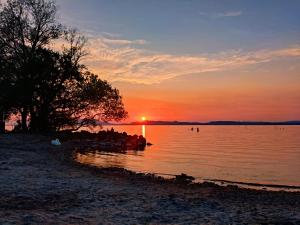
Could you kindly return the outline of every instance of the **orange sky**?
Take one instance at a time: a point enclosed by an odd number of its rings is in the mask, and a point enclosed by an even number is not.
[[[130,116],[129,121],[140,120],[141,116],[146,116],[150,120],[169,120],[192,121],[229,120],[241,120],[272,121],[293,120],[300,119],[300,77],[296,71],[289,71],[288,74],[277,68],[266,71],[257,69],[245,72],[237,71],[201,74],[175,78],[158,84],[136,84],[120,82],[114,83],[120,90],[124,98],[124,102]]]
[[[235,50],[211,54],[185,55],[166,54],[133,47],[124,40],[112,40],[92,37],[88,47],[89,54],[84,61],[94,73],[98,74],[102,79],[106,79],[119,89],[123,97],[126,108],[130,116],[127,121],[133,121],[140,120],[143,115],[149,120],[209,121],[214,120],[278,121],[295,120],[300,120],[300,45],[291,46],[272,49],[261,49],[250,51]]]
[[[124,98],[125,105],[130,117],[128,121],[140,120],[143,115],[150,120],[171,120],[194,121],[227,120],[258,120],[271,121],[300,120],[300,26],[299,1],[267,1],[262,4],[259,0],[245,1],[233,1],[229,4],[225,1],[198,0],[180,1],[163,1],[159,0],[147,1],[134,0],[130,1],[113,1],[91,0],[87,1],[77,0],[57,0],[60,19],[67,25],[78,28],[88,39],[87,50],[88,54],[83,63],[93,72],[112,83],[114,87],[119,89]]]

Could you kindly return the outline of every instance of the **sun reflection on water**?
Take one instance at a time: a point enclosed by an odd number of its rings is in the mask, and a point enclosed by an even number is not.
[[[146,125],[142,125],[142,135],[145,139],[146,137]]]

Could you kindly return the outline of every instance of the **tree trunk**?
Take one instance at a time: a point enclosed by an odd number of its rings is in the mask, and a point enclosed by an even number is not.
[[[43,132],[48,132],[50,131],[49,120],[49,104],[45,103],[41,106],[39,114],[40,118],[40,127]]]
[[[0,119],[0,134],[4,134],[5,132],[5,121],[2,121],[2,119]]]
[[[38,119],[37,114],[31,105],[30,110],[30,121],[29,128],[31,132],[37,132],[38,130],[38,126],[37,128],[38,123]]]
[[[5,125],[4,112],[0,111],[0,134],[1,134],[5,133]]]
[[[28,113],[27,109],[23,109],[22,113],[21,111],[21,116],[22,130],[23,132],[27,132],[28,130],[27,123],[27,119]]]

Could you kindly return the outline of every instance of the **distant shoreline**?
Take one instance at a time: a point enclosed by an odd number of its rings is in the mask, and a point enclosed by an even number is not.
[[[199,122],[195,122],[173,121],[145,121],[141,122],[135,121],[137,122],[123,123],[99,123],[96,125],[103,126],[124,126],[145,125],[151,125],[149,126],[156,125],[181,126],[300,126],[300,121],[287,121],[277,122],[255,121],[221,121]],[[10,130],[14,127],[14,123],[6,123],[6,130]]]
[[[242,125],[253,126],[276,126],[280,125],[289,126],[295,126],[300,125],[300,121],[286,121],[280,122],[252,121],[220,121],[200,122],[191,122],[171,121],[145,121],[143,122],[135,122],[127,123],[113,124],[107,123],[109,124],[100,124],[103,125],[111,126],[120,125],[179,125],[200,126],[206,125],[217,126],[222,126],[220,125],[227,126],[238,126]]]

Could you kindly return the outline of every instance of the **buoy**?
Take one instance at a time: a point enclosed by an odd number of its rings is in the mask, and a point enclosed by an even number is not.
[[[52,145],[59,146],[61,145],[61,141],[60,143],[59,139],[54,139],[56,140],[52,140],[51,143]]]

